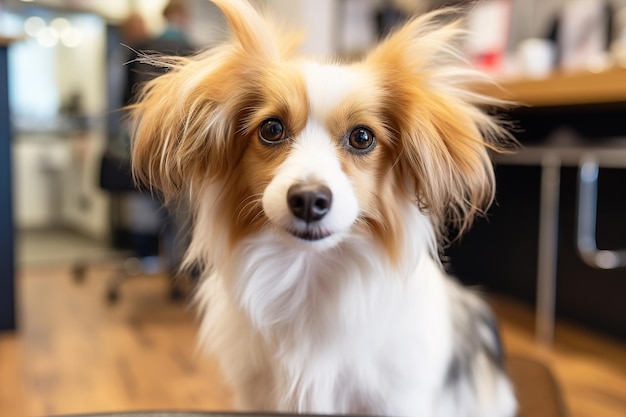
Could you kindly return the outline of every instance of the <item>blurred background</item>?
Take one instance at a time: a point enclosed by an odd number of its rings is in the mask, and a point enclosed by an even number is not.
[[[134,60],[137,50],[152,50],[181,55],[207,48],[225,38],[227,30],[221,13],[207,0],[0,0],[0,416],[28,416],[83,412],[149,409],[229,409],[231,396],[212,360],[194,354],[194,317],[185,306],[196,277],[173,273],[184,242],[181,222],[165,212],[154,199],[133,192],[128,176],[128,136],[120,108],[130,102],[141,69]],[[360,57],[399,22],[414,14],[452,4],[467,15],[468,38],[462,46],[472,63],[495,77],[503,86],[492,93],[524,104],[500,115],[511,123],[522,148],[517,154],[495,156],[498,186],[496,204],[468,235],[446,249],[449,270],[465,283],[481,286],[500,315],[508,352],[533,358],[555,374],[559,393],[572,416],[626,416],[626,96],[626,0],[388,0],[252,0],[288,27],[307,30],[308,35],[300,50],[306,54],[350,60]]]

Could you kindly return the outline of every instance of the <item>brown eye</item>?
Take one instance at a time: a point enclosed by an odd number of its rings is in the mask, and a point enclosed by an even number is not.
[[[270,118],[261,123],[259,127],[259,136],[261,140],[267,143],[271,143],[271,144],[282,141],[285,137],[285,129],[282,122],[278,119],[274,118]]]
[[[363,153],[371,151],[376,146],[376,140],[374,135],[371,130],[365,127],[357,127],[352,130],[349,136],[348,141],[349,146],[355,151]]]

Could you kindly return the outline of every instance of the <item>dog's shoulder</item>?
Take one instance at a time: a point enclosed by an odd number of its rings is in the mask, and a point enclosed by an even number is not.
[[[504,372],[504,356],[498,324],[495,314],[489,306],[474,290],[463,287],[450,277],[448,285],[450,315],[452,320],[453,338],[452,356],[446,377],[446,384],[455,385],[461,380],[472,381],[475,377],[475,361],[486,359],[489,367],[496,373]]]

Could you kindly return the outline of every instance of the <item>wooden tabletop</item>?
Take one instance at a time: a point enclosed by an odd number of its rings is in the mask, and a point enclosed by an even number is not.
[[[597,73],[590,72],[564,73],[558,73],[548,77],[539,79],[512,79],[500,81],[501,90],[491,92],[496,96],[522,104],[537,107],[561,106],[626,102],[626,68],[615,68]]]

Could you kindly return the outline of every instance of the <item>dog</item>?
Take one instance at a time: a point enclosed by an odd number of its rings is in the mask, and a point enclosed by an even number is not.
[[[144,55],[142,61],[167,68],[165,74],[147,83],[132,110],[134,129],[132,164],[136,180],[150,185],[169,199],[188,198],[193,212],[193,234],[187,262],[201,265],[204,272],[196,294],[201,317],[199,338],[206,351],[217,356],[226,379],[234,387],[237,409],[307,413],[456,417],[512,417],[516,412],[516,398],[505,372],[495,318],[485,302],[444,273],[438,249],[448,238],[447,229],[463,232],[494,198],[494,175],[488,149],[503,149],[508,133],[486,110],[502,103],[483,94],[476,87],[488,81],[484,75],[468,66],[456,46],[463,33],[461,24],[440,11],[413,18],[359,61],[345,64],[298,57],[292,37],[279,34],[274,25],[243,0],[213,0],[225,15],[234,36],[228,41],[191,57],[167,58]]]

